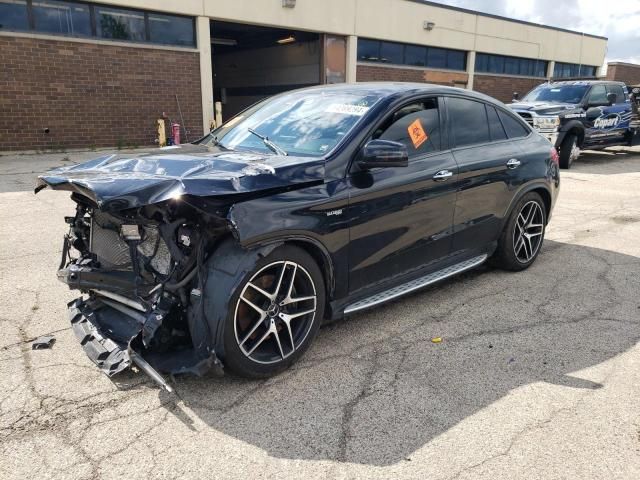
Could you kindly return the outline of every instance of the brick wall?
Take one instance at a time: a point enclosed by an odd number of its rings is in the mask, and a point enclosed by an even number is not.
[[[531,78],[499,76],[478,74],[476,73],[474,77],[474,90],[478,91],[493,97],[505,103],[511,102],[514,92],[518,92],[521,98],[528,92],[536,86],[546,82],[544,78],[539,79]]]
[[[415,68],[390,67],[364,64],[357,64],[357,81],[361,82],[372,81],[393,81],[410,82],[431,83],[450,86],[466,87],[468,77],[467,73],[459,72],[440,71]]]
[[[608,64],[606,77],[608,80],[621,81],[629,85],[636,85],[640,84],[640,65],[617,62],[613,62]]]
[[[0,151],[7,150],[89,147],[94,146],[135,146],[152,145],[156,138],[155,121],[164,110],[174,121],[179,119],[174,93],[178,94],[186,126],[193,138],[202,134],[202,115],[198,53],[16,37],[0,36],[1,63],[0,77]],[[45,126],[51,130],[49,134],[42,133]]]

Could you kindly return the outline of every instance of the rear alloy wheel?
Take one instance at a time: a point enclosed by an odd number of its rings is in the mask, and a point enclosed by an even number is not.
[[[539,194],[531,192],[523,196],[513,210],[501,235],[494,258],[495,263],[502,268],[515,271],[522,270],[530,266],[534,261],[539,253],[544,238],[546,222],[546,208]]]
[[[303,251],[294,247],[286,246],[278,249],[260,261],[254,270],[241,285],[232,299],[228,328],[225,334],[225,364],[238,375],[250,377],[265,377],[277,373],[292,364],[308,347],[316,333],[323,314],[324,298],[324,288],[321,272],[311,257]]]
[[[544,232],[544,217],[541,206],[538,202],[531,200],[524,205],[517,217],[512,239],[514,254],[517,260],[524,264],[529,263],[537,254],[542,242],[542,236]]]
[[[559,161],[561,169],[569,169],[574,161],[577,160],[580,155],[581,151],[578,145],[578,137],[574,134],[568,134],[564,139],[561,145],[559,155]]]

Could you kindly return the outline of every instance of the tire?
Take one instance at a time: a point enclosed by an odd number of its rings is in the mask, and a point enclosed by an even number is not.
[[[565,169],[569,169],[574,161],[579,157],[580,153],[578,145],[578,139],[577,135],[573,134],[568,134],[563,140],[560,147],[559,156],[559,160],[560,168]]]
[[[324,279],[320,269],[312,257],[302,249],[289,245],[283,245],[257,261],[255,267],[245,276],[231,296],[223,334],[225,367],[239,376],[250,378],[264,378],[277,374],[292,365],[309,347],[316,335],[324,314],[325,296]]]
[[[540,251],[544,238],[547,217],[545,204],[539,194],[535,192],[529,192],[520,199],[512,211],[498,241],[498,246],[493,259],[496,266],[505,270],[518,271],[528,268],[536,259]],[[528,237],[522,233],[531,235]],[[524,230],[521,228],[524,223]]]

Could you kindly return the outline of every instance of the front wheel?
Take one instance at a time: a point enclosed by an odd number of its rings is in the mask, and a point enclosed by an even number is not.
[[[289,245],[284,245],[258,261],[252,271],[248,273],[231,297],[224,332],[225,366],[240,376],[256,378],[267,377],[282,371],[293,363],[306,351],[316,334],[324,314],[325,293],[322,273],[312,257],[303,250]]]
[[[496,265],[507,270],[517,271],[526,269],[535,261],[542,245],[544,237],[546,224],[546,208],[539,194],[531,192],[524,195],[518,202],[512,212],[500,237],[494,259]]]
[[[573,134],[568,134],[563,140],[560,147],[559,156],[559,164],[562,169],[569,169],[574,161],[577,160],[580,155],[580,149],[578,145],[578,139],[577,135]]]

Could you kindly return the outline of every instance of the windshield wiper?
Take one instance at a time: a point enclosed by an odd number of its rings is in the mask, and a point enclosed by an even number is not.
[[[288,154],[287,152],[272,141],[268,139],[268,137],[258,133],[258,132],[251,128],[246,129],[252,134],[256,136],[261,139],[266,146],[273,152],[280,155],[287,156]]]
[[[213,146],[218,147],[220,147],[225,150],[229,151],[233,151],[234,150],[230,148],[223,144],[219,141],[217,136],[215,136],[212,138],[212,142]]]

